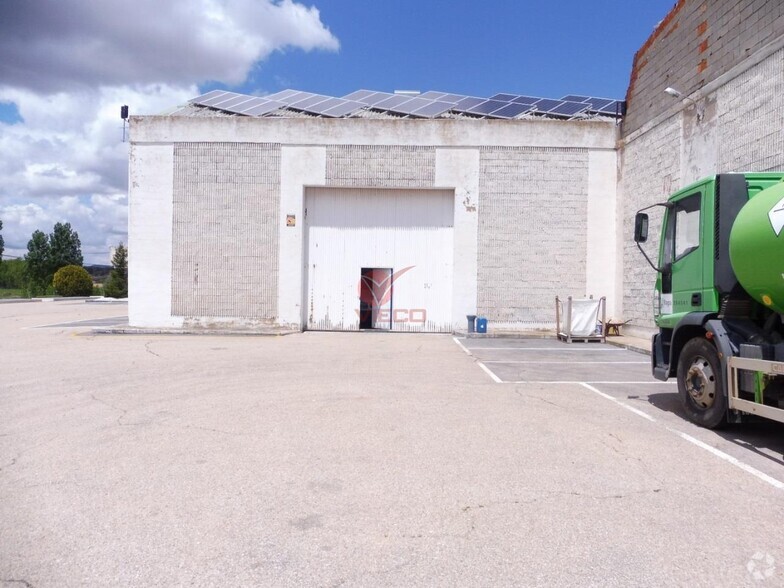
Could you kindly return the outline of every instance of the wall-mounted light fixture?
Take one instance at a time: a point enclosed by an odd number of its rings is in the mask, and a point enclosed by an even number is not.
[[[667,87],[664,91],[667,95],[684,100],[687,100],[693,104],[696,108],[697,119],[699,123],[704,117],[704,106],[700,106],[695,100],[685,95],[678,90],[672,87]]]

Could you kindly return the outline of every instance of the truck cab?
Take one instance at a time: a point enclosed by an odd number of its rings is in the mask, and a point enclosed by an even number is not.
[[[781,187],[784,173],[750,173],[746,174],[721,174],[698,181],[673,194],[666,202],[655,205],[664,208],[657,265],[640,249],[657,272],[653,313],[658,330],[652,340],[652,371],[655,378],[666,381],[670,377],[678,377],[689,419],[705,426],[717,426],[726,421],[728,415],[725,386],[728,357],[749,353],[757,359],[775,359],[776,352],[769,349],[781,338],[781,320],[775,311],[756,301],[738,280],[730,255],[730,236],[739,213],[753,198],[774,186]],[[648,218],[643,209],[635,218],[635,240],[639,245],[647,239]],[[759,255],[770,255],[772,264],[784,265],[784,260],[776,258],[776,251],[758,251]],[[767,345],[758,349],[742,348],[762,344]]]

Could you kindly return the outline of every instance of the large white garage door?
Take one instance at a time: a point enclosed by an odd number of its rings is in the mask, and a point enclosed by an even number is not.
[[[451,332],[454,195],[452,190],[406,190],[307,188],[305,201],[306,265],[305,322],[311,330],[341,330],[380,329],[400,331]]]

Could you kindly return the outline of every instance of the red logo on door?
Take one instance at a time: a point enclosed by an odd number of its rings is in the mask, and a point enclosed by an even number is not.
[[[397,279],[404,274],[416,266],[409,266],[391,274],[389,270],[381,269],[374,269],[362,275],[358,285],[360,301],[371,308],[379,308],[389,303],[392,297],[394,284]]]

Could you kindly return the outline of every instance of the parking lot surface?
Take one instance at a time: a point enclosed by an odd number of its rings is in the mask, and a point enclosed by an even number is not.
[[[0,586],[310,585],[426,585],[759,586],[784,584],[782,428],[771,424],[746,425],[715,433],[691,426],[681,417],[674,384],[651,380],[647,356],[599,344],[564,344],[553,340],[459,339],[441,335],[308,333],[278,337],[92,335],[91,325],[123,320],[124,307],[60,302],[0,305]]]

